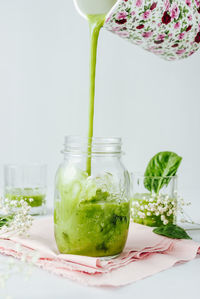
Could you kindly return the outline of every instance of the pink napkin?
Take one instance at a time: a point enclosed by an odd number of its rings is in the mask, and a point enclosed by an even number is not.
[[[128,240],[125,248],[122,254],[116,258],[112,259],[105,259],[88,257],[71,255],[64,255],[59,253],[54,239],[53,224],[53,217],[46,217],[34,221],[32,228],[30,230],[28,239],[16,236],[9,237],[5,235],[0,237],[0,253],[20,259],[25,256],[27,260],[31,259],[35,265],[40,267],[48,271],[90,286],[120,286],[125,285],[154,274],[171,267],[178,262],[185,262],[194,259],[199,252],[200,255],[200,244],[190,240],[174,240],[154,234],[151,228],[137,224],[131,224]],[[39,255],[37,259],[32,259],[35,254]]]

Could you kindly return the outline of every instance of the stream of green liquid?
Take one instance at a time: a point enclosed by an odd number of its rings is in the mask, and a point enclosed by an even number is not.
[[[86,170],[89,176],[91,175],[91,160],[92,148],[92,144],[94,121],[94,111],[95,89],[95,83],[96,71],[97,49],[98,41],[100,30],[102,27],[104,23],[105,19],[105,15],[89,15],[87,16],[88,20],[90,29],[90,90],[89,97],[90,95],[89,110],[89,118],[88,139],[88,152]]]

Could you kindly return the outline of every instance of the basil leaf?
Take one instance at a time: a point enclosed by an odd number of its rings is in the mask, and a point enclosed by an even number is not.
[[[176,225],[172,224],[168,224],[160,227],[155,228],[153,231],[154,233],[174,239],[191,239],[191,238],[184,229]]]
[[[175,176],[182,160],[182,158],[175,153],[173,152],[164,151],[166,152],[161,152],[155,155],[149,162],[144,175],[146,177],[144,180],[144,184],[145,188],[152,192],[158,193],[163,186],[169,184],[171,178],[169,177]]]

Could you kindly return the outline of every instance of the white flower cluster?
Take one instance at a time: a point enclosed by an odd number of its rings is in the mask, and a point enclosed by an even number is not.
[[[27,231],[29,230],[32,225],[33,217],[29,215],[31,207],[24,199],[19,200],[9,199],[0,198],[0,235],[6,233],[16,233],[20,235],[27,235]],[[28,278],[31,274],[32,270],[32,264],[33,266],[38,259],[37,254],[33,252],[31,255],[23,251],[22,245],[17,244],[15,249],[13,248],[17,253],[21,263],[12,258],[4,258],[0,263],[0,289],[5,287],[6,282],[9,278],[15,274],[22,273]],[[11,298],[9,295],[4,298]]]
[[[144,219],[147,217],[156,217],[154,216],[160,217],[161,222],[166,226],[169,222],[169,217],[172,216],[174,217],[172,218],[176,218],[178,212],[182,213],[183,215],[183,206],[189,205],[191,203],[185,203],[184,200],[176,195],[173,198],[166,194],[162,194],[158,195],[150,194],[145,195],[141,194],[136,194],[132,202],[132,211],[131,211],[133,219],[139,217],[140,219]]]
[[[26,234],[26,233],[31,226],[32,225],[33,217],[29,215],[31,207],[30,206],[25,200],[21,199],[22,200],[17,200],[0,198],[0,234],[11,232],[14,233],[22,234]]]

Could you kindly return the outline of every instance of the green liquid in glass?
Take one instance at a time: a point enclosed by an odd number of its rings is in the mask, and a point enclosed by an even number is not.
[[[42,206],[45,201],[45,199],[46,195],[41,193],[39,190],[30,188],[14,188],[5,193],[5,197],[11,200],[20,200],[22,199],[27,202],[30,207],[38,207]]]
[[[128,232],[130,215],[130,206],[129,202],[117,202],[116,198],[107,192],[103,192],[95,186],[95,183],[91,183],[90,187],[86,187],[87,183],[87,176],[80,179],[80,177],[68,184],[62,184],[62,178],[58,183],[57,189],[59,193],[61,200],[55,202],[54,216],[55,232],[55,236],[58,248],[61,253],[101,257],[102,256],[113,256],[122,252],[126,242]]]

